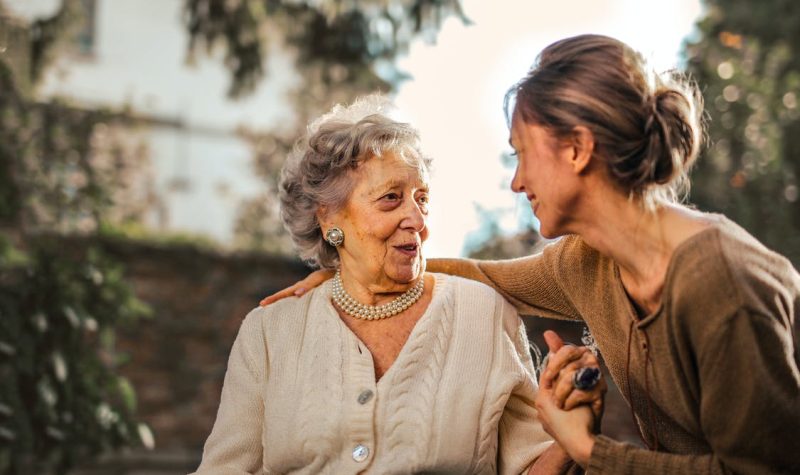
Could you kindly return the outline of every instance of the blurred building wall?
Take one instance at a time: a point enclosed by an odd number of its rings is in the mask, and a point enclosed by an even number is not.
[[[188,36],[182,18],[182,0],[84,0],[87,21],[77,34],[73,45],[65,50],[47,70],[35,92],[36,99],[62,98],[74,106],[128,111],[140,120],[137,129],[132,131],[147,149],[160,203],[147,217],[146,224],[158,230],[206,234],[226,245],[231,241],[237,208],[242,199],[255,196],[263,187],[250,167],[251,149],[236,133],[238,127],[267,131],[291,126],[293,119],[288,93],[298,80],[291,55],[278,41],[273,42],[266,65],[267,77],[253,95],[239,100],[231,100],[226,97],[231,74],[223,66],[222,51],[212,51],[211,56],[199,53],[191,65],[187,58]],[[22,23],[55,13],[61,0],[2,0],[8,11]]]

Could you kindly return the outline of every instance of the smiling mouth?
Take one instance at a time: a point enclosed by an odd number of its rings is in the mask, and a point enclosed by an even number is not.
[[[406,244],[395,246],[393,247],[403,254],[413,257],[417,255],[419,249],[419,245],[415,243]]]

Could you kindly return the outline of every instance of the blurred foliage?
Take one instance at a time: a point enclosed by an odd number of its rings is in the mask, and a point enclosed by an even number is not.
[[[136,398],[130,382],[115,374],[115,367],[125,360],[114,349],[115,329],[147,313],[147,308],[134,297],[118,265],[98,250],[90,247],[85,253],[70,255],[59,238],[39,238],[28,244],[23,252],[0,235],[0,381],[0,473],[65,473],[74,465],[106,451],[152,439],[147,427],[135,423]]]
[[[509,259],[527,256],[537,252],[550,241],[546,240],[534,228],[530,228],[514,235],[506,236],[502,235],[499,230],[480,245],[468,250],[468,257],[474,259],[488,260]]]
[[[459,0],[403,0],[391,2],[380,0],[330,0],[326,1],[292,0],[186,0],[186,22],[190,37],[190,51],[195,52],[203,47],[211,53],[218,45],[225,51],[225,63],[232,73],[231,95],[236,96],[252,91],[265,74],[264,60],[269,41],[280,41],[296,50],[299,71],[308,80],[304,70],[320,68],[318,81],[329,86],[358,82],[359,76],[372,76],[372,70],[376,65],[384,67],[391,80],[401,76],[394,66],[394,61],[398,55],[406,52],[411,41],[421,35],[433,39],[446,18],[455,15],[467,22]]]
[[[30,95],[50,63],[74,35],[83,12],[81,0],[65,0],[53,16],[35,20],[29,25],[14,24],[16,38],[26,38],[27,48],[20,48],[17,40],[15,55],[0,55],[0,313],[0,473],[64,473],[77,463],[110,449],[141,444],[153,446],[152,433],[135,420],[135,390],[114,372],[124,361],[114,347],[115,329],[146,314],[146,308],[134,298],[118,264],[89,239],[86,247],[71,246],[67,236],[94,236],[153,237],[140,226],[142,213],[157,203],[147,171],[147,149],[136,142],[136,122],[128,113],[81,109],[59,101],[36,102]],[[225,63],[231,72],[231,96],[240,96],[253,90],[265,73],[264,60],[269,48],[278,47],[293,51],[302,82],[292,97],[297,123],[276,134],[242,129],[239,134],[252,146],[256,174],[266,183],[264,195],[243,207],[237,234],[249,248],[284,250],[287,241],[276,215],[277,170],[303,124],[336,102],[346,102],[363,93],[389,88],[403,76],[393,67],[396,56],[406,50],[414,36],[433,36],[448,15],[463,17],[458,0],[420,0],[401,2],[317,2],[261,0],[186,0],[186,18],[190,56],[205,48],[212,56],[223,50]],[[8,24],[0,1],[0,28]]]
[[[274,253],[293,254],[294,248],[291,240],[280,219],[279,213],[278,190],[280,169],[285,158],[292,148],[294,142],[278,134],[262,132],[241,128],[237,134],[249,145],[253,159],[253,167],[255,174],[264,185],[264,189],[256,196],[242,202],[234,225],[235,245],[240,248]]]
[[[147,151],[131,132],[131,119],[127,116],[100,110],[86,110],[72,107],[56,100],[44,103],[29,100],[16,89],[14,76],[4,62],[0,62],[0,150],[0,225],[13,225],[27,233],[43,231],[78,232],[84,233],[96,230],[103,221],[124,222],[140,220],[147,210],[156,200],[147,160]]]
[[[478,229],[468,234],[461,253],[475,259],[507,259],[525,256],[537,252],[550,241],[538,234],[539,223],[532,211],[529,201],[524,194],[515,194],[514,207],[501,207],[487,208],[475,203],[474,208],[480,224]],[[503,181],[502,187],[506,188],[516,170],[517,159],[508,152],[503,152],[500,156],[500,162],[509,174]],[[516,222],[516,230],[512,235],[504,231],[501,222],[508,222],[508,217],[513,217]]]
[[[236,247],[274,252],[291,252],[292,245],[278,217],[277,189],[278,173],[283,161],[307,123],[337,103],[348,103],[358,96],[378,90],[387,92],[405,77],[395,66],[396,57],[407,52],[410,42],[419,37],[432,41],[446,18],[454,16],[465,22],[469,21],[463,13],[460,0],[406,0],[394,2],[379,0],[352,1],[264,0],[185,0],[185,21],[190,37],[190,59],[202,51],[213,56],[222,51],[224,63],[231,73],[230,96],[240,97],[253,91],[265,75],[265,58],[271,46],[289,50],[295,54],[295,67],[302,81],[290,96],[295,120],[280,130],[263,131],[242,129],[239,135],[250,145],[254,159],[254,171],[265,183],[262,193],[241,203],[234,231]]]
[[[218,253],[222,247],[220,243],[206,235],[186,232],[155,231],[150,227],[146,226],[139,221],[129,220],[118,224],[108,221],[103,221],[97,231],[97,236],[120,242],[145,242],[150,245],[177,248],[190,248],[200,251],[206,251],[212,253]]]
[[[790,0],[770,0],[762,2],[742,2],[730,0],[704,0],[707,12],[698,22],[697,38],[686,42],[687,69],[697,81],[703,94],[708,122],[708,143],[693,172],[690,201],[701,209],[723,213],[743,226],[769,247],[788,257],[796,267],[800,267],[800,23],[800,3]],[[491,230],[482,234],[489,237],[483,246],[471,245],[470,256],[498,258],[517,254],[503,250],[514,237],[506,238]]]
[[[60,46],[64,44],[62,40],[71,36],[79,26],[82,16],[81,0],[62,0],[60,8],[53,16],[37,19],[30,27],[30,82],[35,83],[40,79],[49,65],[55,58]]]
[[[800,266],[800,205],[798,189],[800,177],[800,35],[800,3],[790,0],[771,0],[760,2],[741,2],[730,0],[706,0],[707,14],[698,24],[700,38],[686,45],[688,68],[702,88],[710,121],[708,132],[710,143],[693,174],[691,200],[702,209],[722,212],[739,223],[769,247],[789,257],[796,266]]]
[[[114,351],[114,332],[117,327],[147,313],[144,305],[134,298],[118,265],[95,246],[73,250],[62,237],[76,234],[91,235],[108,219],[132,219],[141,205],[111,206],[141,192],[131,183],[131,169],[141,166],[141,150],[126,146],[113,130],[130,120],[124,115],[103,111],[78,109],[57,101],[37,102],[29,97],[25,72],[38,71],[64,35],[68,35],[72,1],[68,0],[52,18],[35,21],[31,27],[29,69],[8,63],[16,57],[0,56],[0,473],[64,473],[75,464],[113,448],[153,443],[148,428],[135,422],[135,392],[128,382],[114,373],[121,356]],[[0,26],[7,20],[0,15]]]

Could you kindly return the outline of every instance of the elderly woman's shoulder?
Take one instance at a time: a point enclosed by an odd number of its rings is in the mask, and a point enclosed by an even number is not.
[[[316,294],[321,291],[322,287],[319,287],[299,297],[287,297],[263,307],[257,307],[251,310],[245,317],[242,325],[253,324],[260,321],[259,325],[270,324],[280,325],[285,322],[295,321],[305,314],[312,303],[315,299]]]
[[[441,287],[447,288],[446,293],[451,296],[450,302],[457,311],[458,318],[470,320],[476,325],[502,326],[507,334],[511,335],[515,333],[521,323],[518,313],[511,304],[503,296],[490,286],[480,282],[456,276],[436,274],[437,281],[442,278]]]
[[[484,302],[490,305],[496,305],[500,303],[507,303],[501,295],[493,288],[481,282],[464,278],[459,276],[440,274],[434,274],[437,281],[437,287],[443,289],[443,291],[457,299],[462,299],[477,302]]]

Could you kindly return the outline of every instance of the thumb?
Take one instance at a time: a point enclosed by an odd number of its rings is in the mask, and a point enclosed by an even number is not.
[[[550,330],[546,330],[543,335],[550,352],[554,353],[564,346],[564,343],[562,339],[556,332]]]

